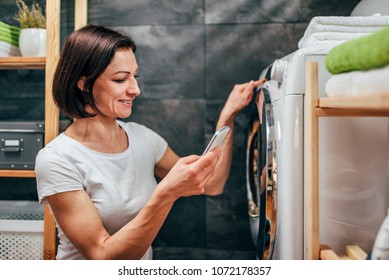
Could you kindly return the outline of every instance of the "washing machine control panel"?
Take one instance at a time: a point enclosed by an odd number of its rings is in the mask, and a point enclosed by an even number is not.
[[[287,65],[287,61],[283,59],[276,59],[273,64],[273,65],[271,69],[271,79],[281,83],[283,79],[284,73]]]

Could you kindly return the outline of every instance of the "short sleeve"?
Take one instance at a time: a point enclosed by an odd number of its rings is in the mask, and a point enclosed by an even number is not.
[[[45,204],[47,203],[46,197],[52,195],[68,191],[83,190],[83,185],[79,175],[72,167],[72,165],[52,147],[48,146],[39,151],[35,161],[35,169],[37,185],[38,198],[40,203]]]
[[[146,127],[144,127],[146,131],[147,137],[147,138],[151,143],[152,148],[153,146],[154,158],[155,162],[153,163],[156,163],[162,158],[166,151],[168,145],[165,139],[161,137],[161,136],[152,130]]]

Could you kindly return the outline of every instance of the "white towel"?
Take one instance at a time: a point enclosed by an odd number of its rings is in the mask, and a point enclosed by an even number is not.
[[[343,42],[362,36],[363,34],[367,35],[375,32],[387,25],[389,25],[389,16],[366,16],[344,17],[331,16],[327,17],[314,17],[310,22],[303,36],[298,43],[298,47],[301,48],[312,45],[312,42],[332,40]],[[339,40],[341,37],[335,35],[333,33],[344,34],[347,39]],[[322,35],[313,35],[318,33]]]
[[[352,39],[355,39],[363,36],[367,36],[371,33],[350,33],[330,32],[318,32],[304,38],[304,40],[300,40],[298,48],[303,48],[307,47],[316,46],[319,44],[339,44],[343,43]]]
[[[373,260],[389,260],[389,210],[388,208],[388,213],[381,226],[377,234],[372,251],[371,258]]]
[[[368,71],[355,71],[333,75],[327,82],[325,86],[325,90],[327,95],[331,97],[350,96],[359,96],[379,94],[389,94],[389,66],[385,66],[385,67],[367,70]]]
[[[21,56],[21,54],[19,48],[10,44],[6,42],[0,41],[0,57],[15,56]]]

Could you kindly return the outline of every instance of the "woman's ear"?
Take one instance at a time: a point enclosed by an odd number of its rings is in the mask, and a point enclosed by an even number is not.
[[[79,89],[80,90],[83,92],[84,90],[84,83],[86,79],[86,77],[84,76],[80,78],[77,83],[77,86]]]

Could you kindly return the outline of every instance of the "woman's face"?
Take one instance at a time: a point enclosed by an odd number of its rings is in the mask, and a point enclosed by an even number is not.
[[[115,54],[111,62],[102,74],[95,82],[93,88],[93,95],[97,106],[106,117],[118,118],[125,118],[130,116],[132,112],[132,107],[133,101],[140,93],[137,80],[138,67],[134,53],[131,49],[118,49]]]

